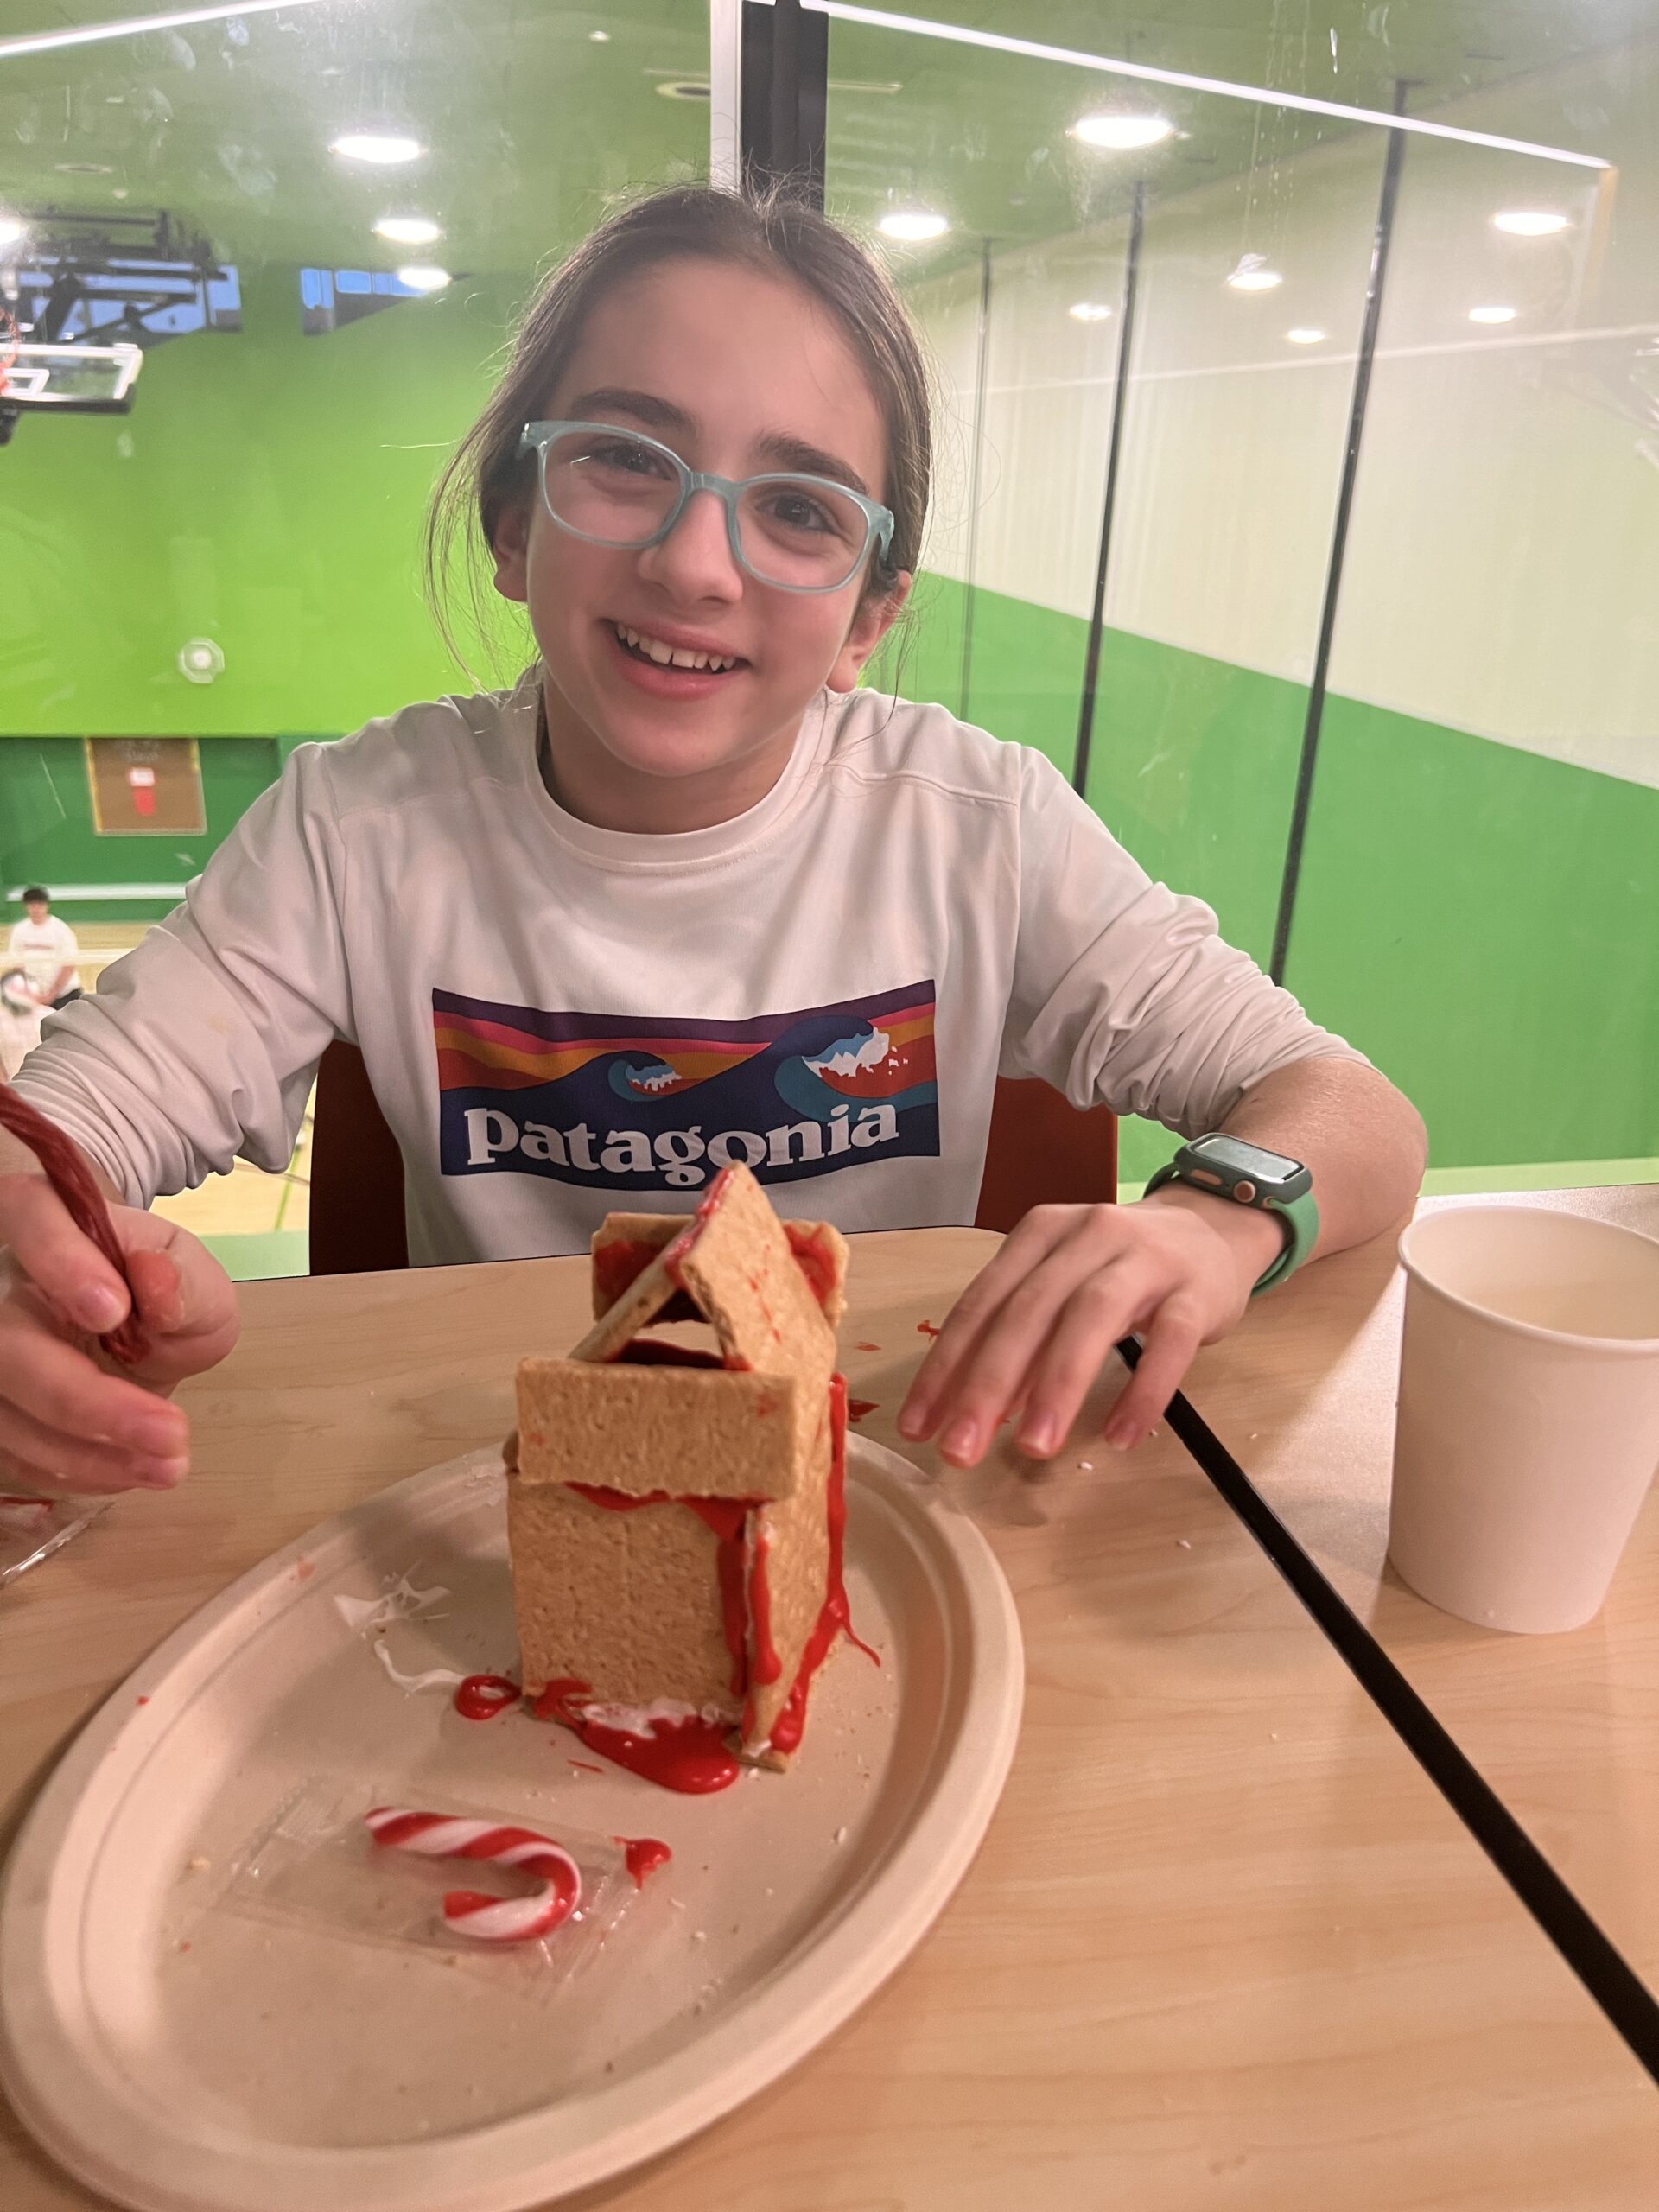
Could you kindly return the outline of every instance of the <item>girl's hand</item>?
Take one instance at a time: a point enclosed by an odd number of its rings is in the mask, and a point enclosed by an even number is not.
[[[233,1346],[239,1327],[234,1291],[223,1270],[194,1236],[153,1215],[113,1204],[110,1211],[153,1351],[143,1365],[113,1375],[95,1356],[94,1339],[124,1319],[133,1300],[118,1274],[76,1227],[29,1148],[0,1129],[0,1481],[49,1492],[105,1492],[137,1486],[169,1488],[188,1471],[188,1422],[164,1397],[184,1377],[213,1365]]]
[[[976,1465],[1005,1415],[1015,1419],[1014,1446],[1032,1459],[1046,1459],[1060,1449],[1100,1369],[1120,1338],[1141,1334],[1144,1354],[1105,1426],[1106,1442],[1123,1451],[1141,1440],[1165,1410],[1200,1345],[1223,1337],[1241,1318],[1254,1285],[1282,1249],[1284,1230],[1272,1216],[1172,1185],[1135,1205],[1042,1206],[1027,1215],[951,1312],[916,1378],[898,1420],[901,1434],[919,1440],[941,1431],[940,1454],[952,1465]]]

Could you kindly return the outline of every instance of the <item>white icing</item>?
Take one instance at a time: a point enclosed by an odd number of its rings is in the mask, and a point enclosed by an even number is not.
[[[374,1647],[381,1663],[394,1683],[407,1693],[419,1693],[435,1688],[449,1689],[457,1687],[467,1678],[461,1674],[452,1669],[438,1668],[411,1675],[403,1673],[395,1666],[385,1641],[376,1638]]]
[[[447,1587],[436,1585],[423,1591],[414,1587],[405,1573],[391,1590],[375,1599],[337,1594],[333,1601],[348,1628],[361,1634],[424,1612],[450,1593]]]
[[[584,1719],[608,1729],[636,1735],[647,1734],[655,1720],[677,1723],[699,1719],[712,1726],[729,1726],[740,1717],[735,1708],[709,1703],[699,1708],[683,1701],[662,1697],[639,1707],[598,1701],[582,1702],[574,1707]]]

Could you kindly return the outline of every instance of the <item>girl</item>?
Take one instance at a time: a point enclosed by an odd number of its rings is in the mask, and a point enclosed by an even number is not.
[[[1056,1452],[1116,1339],[1140,1331],[1147,1350],[1106,1431],[1122,1447],[1147,1433],[1198,1346],[1236,1322],[1255,1285],[1313,1245],[1309,1205],[1274,1214],[1215,1194],[1311,1170],[1322,1251],[1375,1234],[1408,1210],[1424,1160],[1421,1122],[1393,1087],[1218,938],[1209,911],[1151,882],[1041,756],[856,685],[862,665],[901,610],[919,554],[930,475],[926,381],[916,340],[888,281],[842,233],[800,206],[687,188],[615,216],[553,276],[528,314],[505,379],[439,486],[430,550],[439,576],[458,531],[474,526],[501,596],[526,608],[538,661],[514,690],[410,707],[343,742],[301,748],[162,926],[53,1024],[18,1086],[78,1144],[108,1192],[155,1354],[143,1388],[101,1371],[73,1334],[115,1324],[129,1297],[14,1141],[0,1137],[0,1235],[11,1262],[0,1314],[0,1463],[7,1479],[97,1488],[177,1481],[188,1462],[186,1417],[156,1394],[221,1357],[237,1332],[233,1292],[200,1244],[142,1209],[245,1156],[273,1171],[288,1160],[318,1057],[332,1037],[354,1039],[405,1158],[410,1258],[429,1263],[577,1251],[608,1209],[692,1204],[726,1160],[752,1163],[782,1211],[860,1230],[972,1219],[996,1075],[1040,1075],[1071,1097],[1233,1140],[1222,1180],[1200,1166],[1133,1206],[1039,1209],[1021,1224],[950,1317],[911,1391],[900,1427],[971,1465],[1010,1409],[1028,1455]]]

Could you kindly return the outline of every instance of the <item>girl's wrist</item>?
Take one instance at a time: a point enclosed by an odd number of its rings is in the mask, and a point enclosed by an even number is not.
[[[1234,1261],[1246,1297],[1284,1249],[1287,1230],[1283,1221],[1273,1212],[1212,1195],[1181,1184],[1168,1184],[1138,1202],[1147,1208],[1165,1208],[1192,1214],[1219,1237]]]

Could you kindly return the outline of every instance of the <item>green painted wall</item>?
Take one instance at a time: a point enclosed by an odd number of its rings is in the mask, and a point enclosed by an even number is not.
[[[220,738],[200,747],[206,829],[204,836],[100,836],[94,827],[83,747],[77,738],[0,744],[0,882],[10,888],[37,880],[48,886],[133,881],[181,884],[195,874],[256,798],[280,772],[280,747],[270,738]],[[68,920],[156,919],[169,911],[173,900],[77,902],[59,898],[56,908]]]
[[[398,704],[471,683],[442,648],[420,594],[418,558],[424,502],[444,455],[481,404],[514,302],[505,285],[459,284],[443,296],[404,303],[325,337],[302,336],[296,269],[280,264],[246,282],[243,333],[180,338],[150,351],[128,417],[25,418],[0,456],[0,871],[10,884],[29,876],[85,883],[183,880],[303,736],[340,734]],[[202,841],[95,836],[78,741],[82,735],[200,737],[209,833]],[[181,645],[205,635],[222,647],[226,670],[212,685],[187,683],[176,667]],[[65,911],[106,919],[149,918],[156,905],[105,902]]]
[[[1317,1019],[1347,1035],[1408,1090],[1425,1113],[1437,1166],[1653,1157],[1659,1147],[1659,791],[1340,696],[1328,697],[1287,981]],[[1271,944],[1307,693],[1303,686],[1109,629],[1103,640],[1087,797],[1148,872],[1211,903],[1228,936],[1265,963]],[[1087,626],[982,589],[975,593],[970,719],[1037,747],[1070,772]],[[958,704],[964,588],[932,577],[918,588],[916,618],[898,660],[904,689]],[[1171,1150],[1167,1133],[1138,1122],[1123,1130],[1123,1178],[1137,1182]]]
[[[260,735],[346,732],[394,703],[451,688],[460,677],[433,632],[417,588],[420,524],[426,496],[447,450],[482,404],[512,302],[506,293],[473,284],[393,308],[325,337],[302,336],[296,270],[277,265],[247,283],[243,333],[177,338],[149,353],[129,417],[25,418],[0,456],[0,732],[32,735]],[[175,666],[180,646],[197,635],[215,639],[225,652],[225,673],[211,686],[187,683]]]

